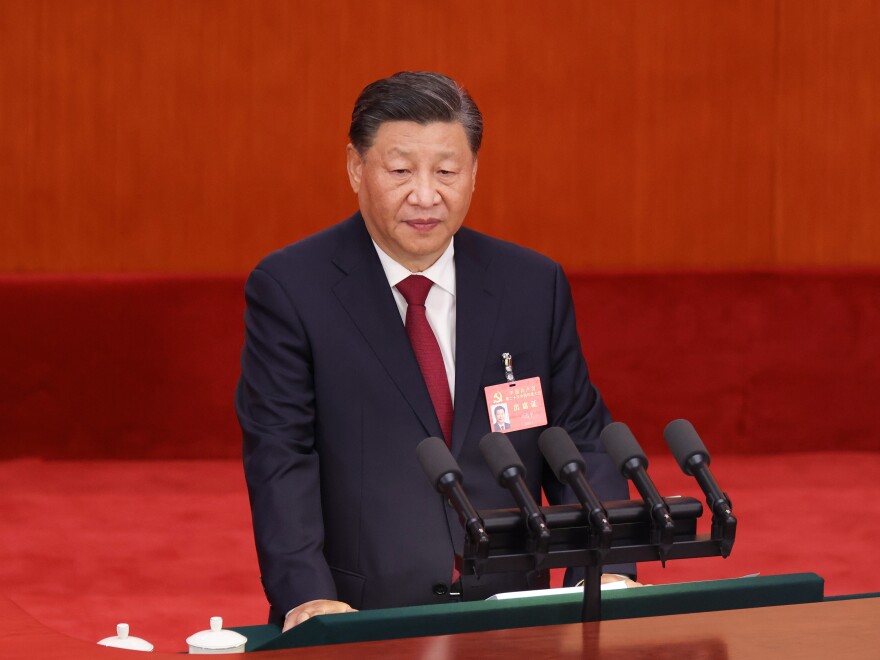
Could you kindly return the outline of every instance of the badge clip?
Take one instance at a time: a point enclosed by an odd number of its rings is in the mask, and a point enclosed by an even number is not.
[[[512,361],[512,354],[506,352],[501,355],[504,369],[504,375],[507,382],[512,382],[516,379],[513,372]]]

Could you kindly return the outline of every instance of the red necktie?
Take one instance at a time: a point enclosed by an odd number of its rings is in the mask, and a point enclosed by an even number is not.
[[[439,344],[427,320],[425,302],[429,291],[433,285],[432,281],[420,275],[411,275],[396,285],[408,304],[407,308],[405,326],[421,371],[431,398],[447,445],[451,447],[453,411],[448,379]]]

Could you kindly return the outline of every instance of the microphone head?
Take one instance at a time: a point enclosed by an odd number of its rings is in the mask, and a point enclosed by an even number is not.
[[[706,465],[710,465],[710,457],[704,445],[690,421],[679,419],[671,422],[666,426],[663,435],[674,457],[685,474],[692,475],[692,471],[689,462],[693,456],[700,455]]]
[[[613,422],[604,428],[600,435],[600,439],[611,459],[625,477],[628,476],[625,464],[633,458],[638,458],[644,468],[648,468],[648,460],[642,449],[627,425],[621,422]]]
[[[480,450],[493,475],[501,485],[505,485],[502,476],[503,472],[512,467],[517,468],[522,476],[526,477],[526,470],[520,458],[506,435],[499,432],[493,432],[484,436],[480,442]]]
[[[454,458],[443,440],[436,437],[428,437],[419,443],[416,449],[417,458],[431,483],[438,491],[442,491],[439,485],[440,478],[451,472],[459,483],[463,480],[461,469]]]
[[[575,462],[580,470],[585,470],[585,461],[567,432],[562,427],[550,427],[541,433],[538,442],[540,450],[550,466],[553,472],[561,482],[565,481],[563,477],[563,468]]]

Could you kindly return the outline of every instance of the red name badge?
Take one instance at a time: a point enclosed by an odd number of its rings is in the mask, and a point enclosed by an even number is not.
[[[541,384],[539,376],[523,380],[508,382],[484,388],[491,431],[510,432],[546,425],[547,419]]]

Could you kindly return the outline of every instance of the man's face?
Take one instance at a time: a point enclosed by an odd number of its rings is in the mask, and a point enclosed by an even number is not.
[[[496,422],[501,426],[504,422],[504,410],[499,408],[495,412],[495,416]]]
[[[390,256],[413,272],[420,272],[432,265],[446,249],[452,236],[461,226],[468,210],[475,184],[477,161],[470,149],[464,129],[459,122],[436,122],[426,125],[405,121],[394,121],[381,124],[373,143],[362,158],[351,144],[347,148],[348,174],[368,230],[374,241]]]

